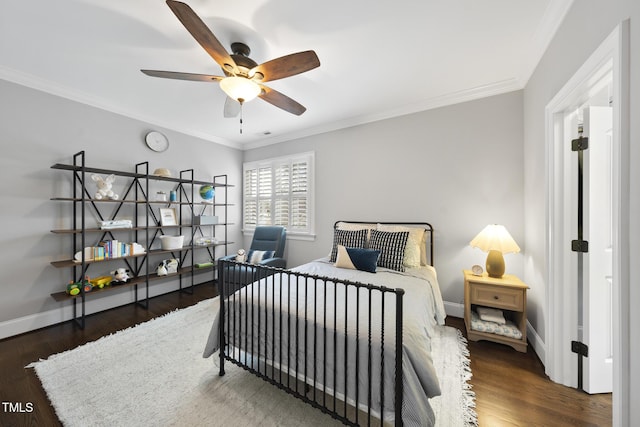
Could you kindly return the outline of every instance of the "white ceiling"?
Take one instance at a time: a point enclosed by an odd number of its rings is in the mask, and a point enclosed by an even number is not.
[[[360,0],[330,0],[307,2],[296,0],[186,0],[228,50],[231,42],[242,41],[252,48],[250,57],[259,63],[298,51],[315,50],[322,66],[302,74],[266,84],[308,107],[303,115],[295,116],[258,99],[245,104],[242,135],[238,118],[223,118],[224,94],[217,84],[156,78],[143,75],[139,69],[151,69],[222,75],[220,68],[185,29],[163,0],[4,0],[0,20],[0,78],[45,91],[191,135],[238,148],[250,148],[523,88],[573,0],[410,0],[382,1]]]

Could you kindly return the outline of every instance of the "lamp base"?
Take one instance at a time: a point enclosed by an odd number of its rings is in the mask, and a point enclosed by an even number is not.
[[[487,257],[486,262],[486,270],[489,276],[495,278],[500,278],[504,275],[505,269],[505,264],[504,260],[503,255],[500,251],[494,250],[490,250]]]

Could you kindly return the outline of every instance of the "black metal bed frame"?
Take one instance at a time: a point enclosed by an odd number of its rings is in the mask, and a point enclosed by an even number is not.
[[[219,339],[220,375],[225,375],[224,362],[228,360],[347,425],[363,425],[382,424],[386,399],[392,399],[396,426],[403,426],[402,414],[403,392],[402,371],[403,289],[372,285],[257,265],[250,265],[219,259],[218,264],[218,284],[221,302]],[[313,313],[307,312],[307,291],[302,302],[297,301],[293,308],[289,298],[293,286],[298,296],[300,287],[311,285],[324,289],[323,306],[318,308],[314,290]],[[394,362],[393,397],[385,396],[385,333],[396,336],[390,351],[395,354]],[[337,306],[338,298],[344,298],[344,330],[337,330],[335,309],[327,327],[327,305]],[[427,223],[391,223],[395,225],[409,225],[423,227],[429,235],[426,245],[433,266],[433,227]],[[395,323],[385,325],[383,314],[389,299],[396,307]],[[353,315],[356,324],[355,344],[349,342],[346,318]],[[271,340],[270,346],[260,334],[263,329],[278,337]],[[343,378],[336,378],[338,368],[327,370],[327,366],[336,367],[343,362]],[[378,316],[381,330],[372,330],[372,316]],[[256,320],[256,305],[262,297],[267,298],[271,289],[271,300],[265,302],[264,308],[258,304]],[[366,374],[366,390],[360,390],[358,377]],[[375,380],[380,382],[379,394],[374,397],[372,387]],[[379,371],[372,364],[374,354],[379,354],[380,367]],[[318,339],[322,340],[323,357],[318,361]],[[350,306],[346,300],[350,290],[357,294]],[[380,293],[379,306],[372,306],[374,293]],[[348,369],[348,357],[355,357],[355,369]],[[381,402],[378,409],[373,409],[379,416],[372,415],[372,404],[375,400]],[[254,289],[249,294],[246,284],[257,284],[257,299]],[[252,279],[247,283],[238,282],[247,278],[246,269],[250,269]],[[327,344],[333,346],[332,357],[327,361]],[[327,295],[327,283],[334,284],[332,295]],[[366,324],[360,325],[360,315],[366,316]],[[363,295],[368,304],[362,308],[360,302]],[[345,346],[341,355],[337,349],[339,344]],[[296,360],[291,360],[292,344]],[[333,378],[326,379],[328,371],[333,373]],[[366,222],[344,221],[351,223],[376,224]],[[326,390],[328,381],[334,389]],[[335,394],[344,396],[343,402]],[[361,355],[361,346],[367,352]],[[378,371],[379,379],[372,377]],[[309,361],[313,367],[310,372]]]

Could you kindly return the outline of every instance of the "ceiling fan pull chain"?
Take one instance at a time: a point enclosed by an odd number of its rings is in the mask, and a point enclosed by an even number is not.
[[[239,118],[240,124],[240,134],[242,134],[243,118],[243,103],[242,101],[238,101],[240,102],[240,120]]]

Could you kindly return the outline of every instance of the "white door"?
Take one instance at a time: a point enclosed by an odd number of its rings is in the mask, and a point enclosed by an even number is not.
[[[575,135],[567,135],[566,117],[592,97],[603,79],[612,86],[604,103],[590,103],[590,105],[611,105],[613,109],[613,215],[613,335],[613,426],[625,426],[634,424],[629,407],[637,403],[629,401],[629,392],[634,376],[629,374],[629,366],[632,358],[628,336],[630,326],[628,301],[630,289],[629,271],[634,260],[629,260],[624,251],[630,243],[628,206],[630,167],[627,157],[631,146],[629,135],[630,117],[628,108],[629,92],[629,20],[625,20],[611,33],[546,106],[545,112],[546,130],[546,158],[548,167],[547,222],[547,270],[545,336],[545,371],[553,381],[572,387],[576,385],[576,354],[571,352],[571,342],[577,338],[578,300],[581,312],[583,306],[575,287],[577,268],[574,264],[578,257],[567,248],[576,237],[575,226],[570,220],[576,217],[574,197],[569,210],[565,201],[575,194],[566,173],[571,167],[568,156],[575,160],[576,153],[565,153],[566,146]],[[591,341],[590,353],[595,356],[598,351]],[[535,277],[534,267],[529,276]]]
[[[588,347],[588,357],[584,359],[583,374],[583,388],[588,393],[611,393],[613,388],[613,311],[613,274],[613,169],[612,107],[588,107],[583,110],[584,136],[588,137],[588,148],[584,153],[584,239],[589,242],[589,252],[584,256],[583,275],[583,323],[582,340]]]

